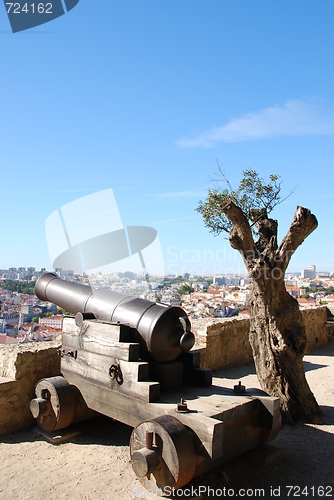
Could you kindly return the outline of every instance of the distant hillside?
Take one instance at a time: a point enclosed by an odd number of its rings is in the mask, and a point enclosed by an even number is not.
[[[1,281],[0,284],[0,288],[6,289],[15,292],[33,295],[34,291],[35,281],[26,281],[12,280],[6,279],[8,280]]]

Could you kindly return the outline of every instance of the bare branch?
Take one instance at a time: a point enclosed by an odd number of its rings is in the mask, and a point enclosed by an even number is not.
[[[228,188],[231,193],[234,192],[233,188],[228,178],[226,177],[225,172],[220,165],[218,159],[216,159],[216,161],[220,176],[222,177],[224,183],[225,182],[227,184]],[[214,182],[215,182],[217,191],[218,190],[220,190],[219,184],[221,181],[221,179],[216,179],[212,178],[211,181]]]
[[[313,215],[309,209],[299,206],[297,206],[294,218],[288,231],[277,249],[276,255],[282,264],[281,266],[282,270],[286,270],[292,255],[295,251],[312,232],[317,228],[318,224],[317,218]]]
[[[275,205],[276,206],[280,205],[282,203],[291,196],[294,192],[297,186],[297,184],[290,192],[289,194],[282,199],[278,201],[277,202]],[[282,184],[281,182],[280,185]]]
[[[245,261],[247,261],[247,255],[252,255],[254,256],[258,253],[253,238],[251,229],[247,219],[243,212],[232,200],[228,200],[220,205],[221,210],[232,223],[232,229],[230,233],[229,238],[232,247],[238,250],[242,255]]]

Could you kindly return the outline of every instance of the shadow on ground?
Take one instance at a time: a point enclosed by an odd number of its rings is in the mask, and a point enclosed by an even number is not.
[[[323,457],[333,457],[334,441],[334,435],[320,428],[306,425],[298,425],[293,427],[285,426],[277,438],[269,445],[251,451],[240,456],[233,460],[194,479],[183,489],[184,495],[178,492],[177,498],[189,498],[189,491],[193,494],[192,499],[198,497],[202,500],[215,500],[219,498],[261,497],[266,499],[276,497],[283,500],[296,496],[304,498],[318,498],[326,496],[334,497],[334,480],[333,475],[334,457],[330,462]],[[333,423],[334,409],[329,407],[322,407],[324,413]],[[311,487],[316,488],[320,487],[319,494],[315,494]],[[325,487],[327,495],[323,494],[321,487]],[[300,494],[304,487],[304,495]],[[292,486],[292,490],[287,487]],[[316,476],[316,485],[314,480]]]
[[[133,429],[126,425],[104,416],[99,417],[74,424],[67,428],[66,431],[70,430],[74,431],[80,431],[79,435],[69,441],[78,444],[91,444],[105,446],[128,446],[131,433]],[[33,442],[41,440],[47,440],[39,434],[39,429],[35,424],[25,430],[0,436],[0,443],[15,444],[26,442]],[[57,433],[61,434],[62,430]]]

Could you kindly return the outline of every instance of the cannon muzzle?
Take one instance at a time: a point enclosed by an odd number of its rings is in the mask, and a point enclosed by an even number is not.
[[[140,342],[143,357],[149,353],[157,362],[166,362],[174,360],[184,351],[188,351],[193,347],[195,339],[193,334],[190,330],[190,321],[183,308],[166,305],[127,295],[101,288],[93,291],[89,286],[63,280],[53,273],[46,273],[39,278],[35,286],[35,293],[40,300],[52,302],[74,314],[81,313],[86,317],[90,314],[99,321],[128,325],[136,330],[145,343]]]

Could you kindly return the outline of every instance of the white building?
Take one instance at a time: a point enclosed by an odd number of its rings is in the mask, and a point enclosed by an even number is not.
[[[64,316],[56,315],[52,316],[46,317],[40,318],[39,323],[41,326],[46,327],[50,327],[52,328],[61,330],[62,328]]]
[[[305,279],[306,278],[315,278],[316,276],[316,266],[314,265],[310,265],[306,267],[308,268],[302,270],[301,273],[301,278]]]
[[[6,320],[4,319],[0,319],[0,334],[2,334],[6,333]]]

